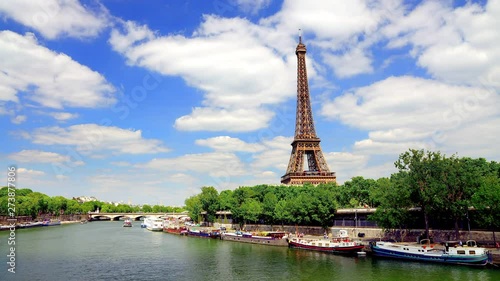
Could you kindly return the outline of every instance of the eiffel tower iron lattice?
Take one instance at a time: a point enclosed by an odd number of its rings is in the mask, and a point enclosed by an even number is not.
[[[320,145],[320,139],[317,137],[314,125],[309,92],[305,58],[306,50],[306,46],[302,43],[301,36],[299,36],[299,43],[296,48],[296,54],[298,62],[297,71],[297,101],[296,118],[295,135],[292,144],[292,150],[287,170],[285,175],[281,179],[281,184],[300,185],[306,183],[316,184],[327,183],[336,181],[336,173],[330,171],[322,152]],[[308,169],[304,170],[305,159],[306,157]]]

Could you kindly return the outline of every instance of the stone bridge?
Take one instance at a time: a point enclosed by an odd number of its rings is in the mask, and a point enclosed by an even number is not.
[[[188,212],[178,213],[113,213],[93,212],[88,213],[89,220],[109,220],[116,221],[122,218],[126,218],[137,221],[144,217],[149,217],[147,216],[158,218],[172,218],[181,219],[179,218],[189,217]]]

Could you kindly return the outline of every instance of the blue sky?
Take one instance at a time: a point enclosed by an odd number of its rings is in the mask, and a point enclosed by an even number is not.
[[[307,48],[308,75],[316,129],[327,161],[341,183],[355,176],[374,178],[388,176],[395,171],[393,164],[399,154],[410,148],[438,150],[444,153],[499,161],[498,138],[500,134],[500,48],[500,1],[274,1],[266,0],[172,1],[141,1],[14,0],[0,2],[0,125],[3,132],[0,161],[5,170],[0,179],[6,183],[7,165],[16,164],[19,170],[18,185],[54,196],[95,196],[100,199],[145,204],[182,205],[186,197],[199,193],[201,186],[215,186],[219,191],[244,185],[278,184],[288,165],[294,131],[296,92],[296,58],[294,53],[300,28]]]

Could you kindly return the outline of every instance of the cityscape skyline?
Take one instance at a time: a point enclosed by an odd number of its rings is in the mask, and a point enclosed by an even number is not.
[[[438,150],[448,155],[483,157],[491,161],[500,161],[500,153],[494,145],[500,133],[500,51],[497,47],[500,42],[500,1],[316,1],[225,0],[217,1],[152,1],[147,4],[137,1],[38,1],[21,0],[0,2],[0,124],[3,134],[0,162],[4,167],[18,165],[18,187],[64,197],[93,196],[105,201],[118,201],[147,204],[183,205],[185,199],[200,192],[201,186],[215,186],[219,191],[245,185],[278,184],[286,171],[294,135],[297,67],[295,52],[300,28],[307,48],[306,59],[314,121],[326,162],[341,183],[355,176],[374,178],[385,177],[396,171],[393,161],[409,148]],[[7,182],[6,167],[0,181]]]

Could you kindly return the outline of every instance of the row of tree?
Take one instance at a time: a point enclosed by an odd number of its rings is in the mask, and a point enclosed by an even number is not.
[[[415,220],[422,218],[428,237],[429,229],[429,221],[444,221],[448,224],[453,224],[458,235],[459,222],[469,218],[471,211],[478,226],[492,229],[500,227],[500,163],[488,162],[484,159],[459,158],[455,155],[448,157],[438,152],[418,150],[410,150],[401,154],[395,164],[399,171],[388,178],[381,178],[376,180],[355,177],[339,186],[332,184],[293,186],[279,186],[259,185],[251,187],[241,187],[234,190],[224,190],[219,193],[214,187],[201,187],[201,193],[185,199],[185,206],[194,221],[199,220],[199,214],[205,210],[208,222],[214,222],[216,212],[220,210],[231,211],[233,218],[241,224],[248,222],[256,222],[272,224],[289,224],[331,226],[336,209],[341,208],[366,207],[374,207],[378,209],[369,219],[376,222],[381,227],[388,229],[408,229],[415,225]]]
[[[248,222],[254,223],[259,222],[274,224],[278,224],[291,223],[303,225],[320,225],[326,227],[331,223],[337,206],[336,197],[336,188],[335,184],[326,184],[317,186],[309,185],[288,187],[261,185],[250,187],[241,187],[235,190],[224,190],[219,194],[214,187],[202,187],[200,194],[192,196],[185,200],[185,207],[189,212],[192,219],[198,221],[200,212],[206,211],[206,219],[210,222],[214,222],[216,212],[220,210],[231,210],[232,218],[236,220],[242,225]]]
[[[15,206],[14,213],[18,216],[31,216],[34,220],[37,216],[48,215],[56,216],[63,215],[67,215],[84,214],[98,210],[105,213],[112,212],[126,213],[147,212],[159,213],[168,212],[181,212],[186,210],[180,207],[175,207],[156,205],[152,206],[148,205],[137,206],[133,206],[126,204],[116,204],[98,201],[79,202],[77,199],[69,199],[62,196],[57,196],[51,197],[45,194],[38,192],[34,192],[30,189],[25,188],[17,189],[10,195],[15,195],[15,202],[9,201],[9,188],[4,187],[0,189],[0,214],[5,215],[9,214],[9,206],[8,202],[13,203],[10,207]]]

